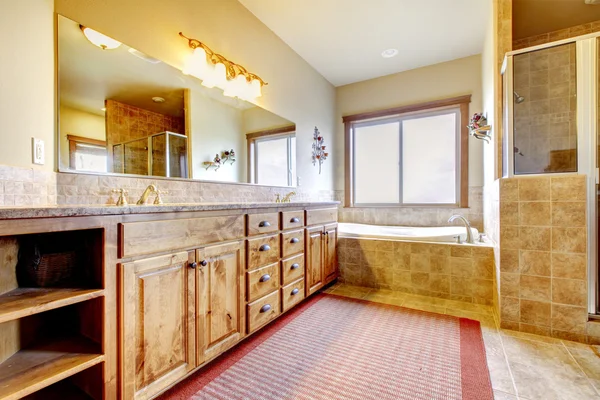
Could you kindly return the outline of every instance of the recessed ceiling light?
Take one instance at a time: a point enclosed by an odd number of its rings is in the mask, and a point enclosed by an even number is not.
[[[394,48],[389,48],[391,49],[387,49],[382,52],[381,55],[384,58],[391,58],[397,55],[398,54],[398,50]]]
[[[165,99],[161,97],[155,96],[157,97],[152,97],[152,101],[156,103],[164,103],[165,101]]]

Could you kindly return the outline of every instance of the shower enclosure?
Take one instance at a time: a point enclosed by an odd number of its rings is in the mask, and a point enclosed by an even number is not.
[[[187,137],[181,134],[165,131],[147,137],[113,145],[112,153],[113,163],[113,172],[142,175],[188,178],[188,160]]]
[[[503,177],[513,177],[527,175],[547,176],[551,174],[577,174],[586,176],[587,194],[587,231],[589,313],[595,314],[599,311],[598,276],[598,170],[600,164],[598,146],[600,142],[598,135],[598,94],[600,32],[533,47],[508,53],[503,64],[503,114],[504,135],[502,139]]]

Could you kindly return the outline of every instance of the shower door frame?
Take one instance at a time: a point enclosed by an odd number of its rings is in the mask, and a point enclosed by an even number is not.
[[[530,177],[543,177],[578,174],[586,176],[587,205],[586,210],[587,225],[588,313],[600,319],[600,296],[598,256],[598,186],[600,179],[598,156],[598,96],[599,63],[598,58],[599,54],[600,32],[589,34],[513,51],[506,53],[502,67],[503,83],[503,123],[504,129],[502,141],[502,177],[509,177],[525,176]],[[577,99],[576,121],[577,125],[577,172],[561,172],[514,175],[514,128],[513,124],[514,110],[513,94],[514,90],[514,80],[513,57],[517,55],[573,43],[576,45]]]

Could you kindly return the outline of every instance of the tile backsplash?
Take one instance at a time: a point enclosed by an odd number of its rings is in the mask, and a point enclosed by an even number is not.
[[[57,173],[44,171],[31,168],[25,168],[0,165],[0,206],[36,206],[52,204],[56,204],[56,195]]]
[[[342,222],[357,223],[379,225],[404,226],[447,226],[449,217],[455,214],[460,214],[466,217],[470,222],[473,227],[483,231],[483,187],[477,186],[469,187],[469,208],[417,207],[396,207],[390,208],[384,207],[376,208],[372,207],[368,208],[340,208],[339,221]],[[340,196],[340,201],[344,198]]]

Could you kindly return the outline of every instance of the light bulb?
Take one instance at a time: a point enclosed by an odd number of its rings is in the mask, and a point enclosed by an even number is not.
[[[216,82],[215,69],[213,64],[212,63],[208,63],[206,67],[205,77],[202,80],[202,85],[208,88],[212,88],[216,86]]]
[[[216,86],[220,88],[224,90],[227,83],[227,74],[225,65],[220,62],[215,65],[213,74],[215,83],[215,87]]]
[[[198,47],[191,53],[186,61],[183,71],[184,74],[194,76],[200,79],[204,79],[208,74],[209,70],[209,66],[207,60],[205,49]]]
[[[235,78],[234,80],[229,80],[225,83],[223,95],[227,96],[228,97],[237,97],[238,93],[237,86]]]
[[[262,87],[261,82],[257,79],[253,79],[250,85],[250,97],[253,99],[257,98],[262,96],[261,87]]]
[[[245,75],[241,74],[237,76],[235,80],[236,84],[237,96],[238,97],[244,100],[248,100],[250,97],[250,86]]]
[[[103,50],[110,49],[114,49],[118,48],[121,44],[121,42],[115,40],[92,29],[81,25],[80,24],[80,28],[87,39],[93,44],[103,49]]]

